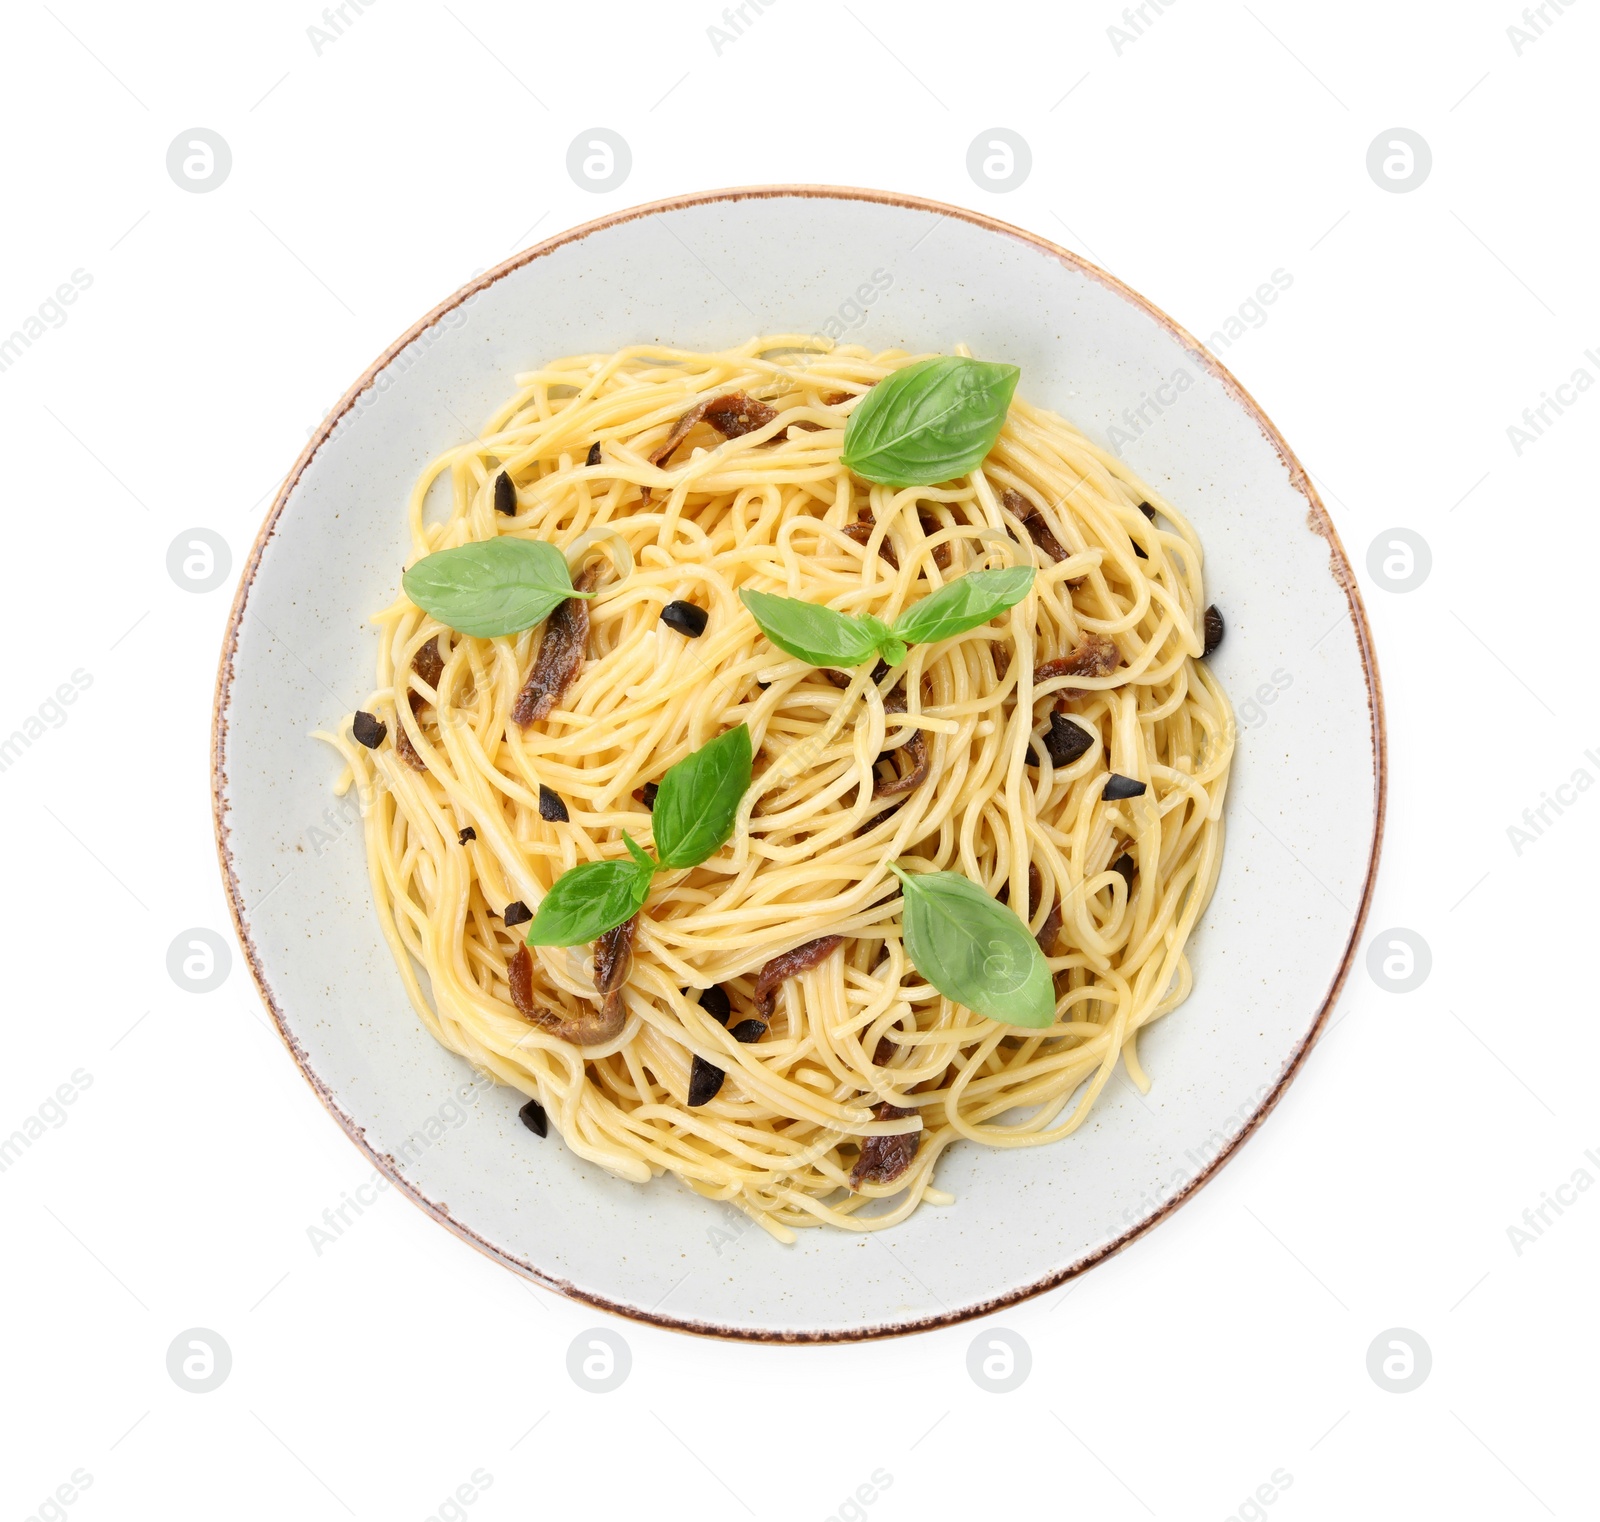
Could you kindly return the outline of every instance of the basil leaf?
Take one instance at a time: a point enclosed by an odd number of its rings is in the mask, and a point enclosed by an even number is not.
[[[959,872],[910,875],[891,863],[903,891],[903,938],[907,955],[920,974],[949,999],[1000,1023],[1042,1029],[1055,1023],[1056,1002],[1051,972],[1039,947],[1023,920]]]
[[[642,868],[653,873],[658,869],[658,865],[625,831],[623,835],[624,844],[633,860]]]
[[[798,599],[744,589],[739,596],[769,641],[782,651],[815,667],[847,667],[859,665],[876,655],[880,638],[888,632],[879,620],[866,620]]]
[[[513,634],[537,625],[566,598],[595,594],[574,592],[565,555],[555,546],[545,541],[503,536],[429,554],[404,573],[402,583],[407,596],[435,619],[461,634],[485,638]]]
[[[842,462],[863,479],[897,488],[942,483],[969,472],[987,456],[1002,428],[1020,372],[1016,367],[959,357],[938,357],[899,369],[874,386],[850,416],[843,445]]]
[[[642,907],[650,886],[654,866],[643,867],[635,860],[610,860],[580,864],[561,875],[543,899],[525,937],[528,945],[568,946],[590,942],[631,918]]]
[[[870,632],[875,642],[875,651],[889,666],[897,666],[903,662],[907,653],[905,643],[897,639],[893,630],[879,618],[869,613],[855,616],[862,627]]]
[[[949,638],[985,623],[1028,596],[1036,575],[1033,567],[1014,567],[1002,569],[977,571],[959,577],[905,611],[894,625],[893,636],[908,643],[931,643]]]
[[[666,771],[659,786],[652,812],[654,837],[661,868],[685,868],[698,865],[717,852],[731,836],[741,799],[751,783],[752,747],[748,726],[741,724],[714,739]]]

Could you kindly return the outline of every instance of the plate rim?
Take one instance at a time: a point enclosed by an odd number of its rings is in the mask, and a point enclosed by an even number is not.
[[[1371,629],[1352,567],[1335,527],[1307,472],[1275,424],[1224,364],[1163,310],[1102,268],[1041,236],[973,209],[905,193],[856,187],[801,183],[760,185],[696,191],[624,208],[575,226],[520,251],[471,280],[416,321],[363,371],[309,439],[278,489],[246,559],[228,616],[213,697],[210,750],[212,816],[218,860],[233,926],[257,990],[299,1072],[348,1137],[403,1196],[470,1246],[528,1280],[599,1310],[658,1328],[722,1340],[781,1345],[857,1343],[942,1329],[993,1314],[1052,1290],[1114,1256],[1168,1218],[1214,1177],[1271,1114],[1324,1031],[1349,975],[1371,907],[1386,823],[1387,737],[1382,685]],[[936,213],[1021,241],[1105,286],[1154,320],[1229,392],[1260,429],[1287,469],[1291,486],[1307,500],[1307,528],[1328,543],[1331,575],[1345,595],[1363,669],[1371,726],[1374,797],[1372,831],[1360,900],[1335,975],[1307,1033],[1257,1110],[1213,1160],[1150,1217],[1064,1268],[964,1308],[864,1327],[813,1331],[727,1326],[623,1304],[552,1275],[484,1238],[402,1175],[393,1158],[368,1144],[363,1126],[343,1110],[288,1027],[252,937],[234,865],[228,824],[227,721],[241,623],[263,553],[296,486],[314,457],[377,376],[397,355],[452,310],[523,266],[601,231],[660,213],[741,200],[785,198],[859,201]]]

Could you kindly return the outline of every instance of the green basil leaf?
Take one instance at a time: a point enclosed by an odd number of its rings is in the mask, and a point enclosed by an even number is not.
[[[1036,575],[1033,567],[1014,567],[1002,569],[977,571],[959,577],[905,611],[894,625],[893,635],[908,643],[932,643],[949,638],[985,623],[1028,596]]]
[[[875,653],[888,664],[892,666],[900,664],[905,658],[907,652],[904,643],[898,640],[893,630],[873,614],[856,615],[857,621],[873,636]]]
[[[635,842],[631,836],[624,832],[623,836],[624,844],[633,860],[642,868],[652,872],[658,870],[658,864]]]
[[[817,667],[849,667],[859,665],[876,655],[880,638],[890,633],[880,621],[860,618],[798,599],[746,589],[739,596],[769,641],[787,654]]]
[[[654,837],[661,866],[666,869],[695,867],[716,853],[731,836],[741,799],[751,783],[753,749],[747,725],[741,724],[714,739],[667,770],[659,786],[652,811]]]
[[[960,357],[940,357],[906,366],[876,384],[850,416],[843,445],[843,464],[864,479],[898,488],[947,482],[970,471],[987,456],[1002,428],[1020,372],[1016,367]]]
[[[903,888],[903,936],[906,953],[919,973],[950,1000],[998,1022],[1037,1029],[1054,1024],[1056,1003],[1051,972],[1037,943],[1022,920],[961,873],[910,874],[891,864]]]
[[[528,945],[568,946],[590,942],[631,918],[642,907],[649,890],[654,865],[643,867],[634,859],[582,863],[561,875],[543,899],[525,937]]]
[[[538,624],[566,598],[595,594],[575,592],[565,556],[556,546],[545,541],[503,536],[440,551],[423,558],[404,573],[402,584],[408,598],[441,623],[464,635],[487,638],[517,633]]]

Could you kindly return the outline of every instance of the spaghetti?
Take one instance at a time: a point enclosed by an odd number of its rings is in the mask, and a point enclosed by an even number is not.
[[[1210,638],[1199,539],[1178,512],[1057,416],[1016,400],[984,464],[944,486],[898,489],[862,482],[840,462],[847,418],[874,384],[916,358],[778,335],[714,354],[647,346],[562,360],[525,375],[479,436],[430,463],[408,502],[412,558],[505,534],[546,541],[565,550],[584,613],[570,683],[530,718],[514,713],[557,620],[513,636],[472,639],[445,628],[404,597],[376,617],[381,635],[373,709],[393,743],[328,733],[362,799],[371,887],[382,927],[418,1017],[442,1044],[539,1103],[573,1152],[634,1182],[670,1172],[703,1196],[732,1203],[783,1241],[806,1224],[876,1230],[952,1198],[933,1183],[940,1154],[958,1140],[1009,1148],[1057,1142],[1080,1126],[1120,1061],[1142,1091],[1138,1033],[1182,1002],[1192,986],[1185,946],[1218,878],[1233,727],[1226,697],[1203,661]],[[634,927],[625,984],[601,990],[587,949],[526,948],[521,974],[569,1034],[528,1020],[511,988],[526,918],[563,872],[650,838],[649,788],[674,763],[739,723],[752,735],[754,772],[728,846],[696,868],[662,873]],[[1058,1007],[1053,1027],[1025,1031],[980,1016],[942,996],[911,966],[902,941],[902,893],[889,864],[960,872],[1021,915],[1049,958]],[[783,654],[764,638],[737,595],[752,588],[890,621],[965,570],[1034,565],[1034,591],[1005,614],[952,639],[912,647],[903,666],[831,673]],[[622,999],[621,1034],[587,1047],[570,1040],[605,996]],[[690,1104],[693,1071],[726,1073],[712,1099]],[[724,431],[715,406],[737,393],[740,418]],[[662,621],[674,603],[707,616]]]

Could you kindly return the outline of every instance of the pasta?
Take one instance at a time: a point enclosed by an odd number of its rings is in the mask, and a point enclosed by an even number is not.
[[[730,1202],[783,1241],[807,1225],[876,1230],[953,1199],[934,1182],[940,1155],[959,1140],[1000,1148],[1053,1144],[1081,1125],[1120,1062],[1140,1090],[1139,1032],[1183,1002],[1192,985],[1185,945],[1217,881],[1234,729],[1227,699],[1203,659],[1221,623],[1206,606],[1199,539],[1180,513],[1059,417],[1015,399],[983,464],[948,483],[899,489],[858,479],[840,460],[848,419],[874,385],[916,359],[779,334],[713,354],[650,346],[564,359],[524,375],[478,437],[431,462],[409,498],[410,559],[506,534],[556,544],[576,577],[572,620],[490,639],[456,634],[404,596],[382,612],[371,734],[327,733],[362,801],[371,886],[381,925],[418,1017],[438,1041],[533,1100],[576,1154],[640,1184],[667,1172],[707,1198]],[[528,1017],[511,988],[525,917],[564,872],[651,840],[650,786],[693,751],[742,722],[752,736],[754,774],[727,846],[695,868],[660,872],[633,932],[620,1035],[583,1047]],[[1057,1023],[1040,1031],[986,1019],[939,993],[908,959],[894,862],[960,873],[1020,914],[1048,957]],[[825,671],[774,648],[738,598],[751,589],[890,620],[964,571],[1031,565],[1032,593],[997,617],[950,639],[912,645],[902,665]],[[536,946],[526,952],[537,998],[555,1018],[577,1021],[603,997],[588,948]],[[580,621],[570,680],[526,723],[528,675]],[[689,1104],[695,1058],[727,1075],[713,1098]],[[680,628],[661,614],[684,603],[705,614]],[[734,1035],[755,1011],[759,1039]]]

